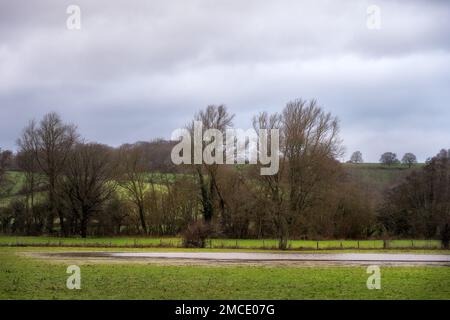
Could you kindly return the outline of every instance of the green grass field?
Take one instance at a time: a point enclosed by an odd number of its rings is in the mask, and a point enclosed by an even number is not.
[[[45,237],[26,237],[0,236],[0,246],[34,246],[38,245],[53,246],[88,246],[95,247],[100,246],[123,247],[180,247],[182,244],[180,238],[160,238],[138,237],[134,238],[124,237],[102,238],[67,238]],[[384,245],[383,240],[324,240],[320,241],[304,240],[291,240],[289,243],[289,249],[303,249],[307,250],[328,249],[383,249]],[[266,239],[262,240],[254,239],[212,239],[207,242],[207,248],[277,249],[278,241],[274,239]],[[437,249],[441,247],[440,240],[390,240],[386,242],[388,249],[416,248],[421,249]]]
[[[369,190],[374,197],[382,197],[383,192],[388,188],[398,183],[408,176],[411,172],[413,170],[423,167],[425,164],[417,164],[411,168],[401,164],[389,166],[387,166],[375,163],[364,163],[362,164],[344,164],[344,167],[352,180],[361,185],[366,189]]]
[[[23,172],[15,171],[8,171],[5,178],[6,182],[0,190],[0,207],[5,207],[9,205],[13,200],[25,200],[25,196],[21,194],[24,188],[25,184],[25,176]],[[166,173],[162,174],[158,173],[148,173],[148,179],[153,181],[155,189],[159,192],[165,192],[167,189],[165,184],[173,182],[177,176],[180,177],[184,176],[184,174],[178,174]],[[45,200],[45,192],[37,192],[35,195],[35,199],[36,203]],[[124,187],[118,186],[116,191],[118,195],[122,197],[126,197],[126,190]],[[151,189],[151,184],[147,182],[147,189]]]
[[[230,266],[212,267],[190,266],[162,266],[146,264],[131,264],[126,262],[118,264],[103,264],[88,263],[81,265],[81,290],[70,290],[66,288],[68,262],[52,262],[22,256],[18,254],[31,248],[0,248],[0,299],[450,299],[450,267],[381,267],[381,290],[367,290],[366,283],[368,275],[365,267],[278,267]],[[47,252],[50,248],[39,248]],[[51,248],[53,252],[62,248]]]

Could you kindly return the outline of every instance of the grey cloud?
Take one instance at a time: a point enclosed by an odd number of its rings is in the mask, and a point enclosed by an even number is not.
[[[69,31],[65,29],[66,9],[72,1],[38,0],[33,2],[5,0],[0,3],[0,147],[12,148],[21,128],[32,118],[38,118],[50,110],[58,111],[68,120],[77,123],[85,138],[115,145],[160,136],[169,137],[172,130],[185,124],[196,110],[212,103],[226,103],[236,115],[236,126],[249,127],[252,115],[262,110],[279,111],[287,100],[299,97],[317,98],[324,107],[341,118],[343,138],[349,152],[359,148],[364,152],[367,160],[376,161],[383,149],[402,150],[407,146],[423,160],[443,147],[450,136],[450,113],[447,106],[450,63],[449,41],[445,31],[450,29],[450,5],[444,1],[376,1],[382,11],[382,30],[374,31],[366,29],[366,11],[369,1],[256,1],[219,0],[127,1],[76,1],[82,11],[82,31]]]

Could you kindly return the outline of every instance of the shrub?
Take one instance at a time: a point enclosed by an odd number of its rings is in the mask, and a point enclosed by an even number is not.
[[[206,240],[210,232],[210,228],[208,224],[207,224],[202,221],[197,221],[190,224],[187,228],[182,234],[182,242],[184,247],[189,248],[204,248],[206,244]]]

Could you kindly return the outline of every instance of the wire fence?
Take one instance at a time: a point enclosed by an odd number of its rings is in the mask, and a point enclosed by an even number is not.
[[[65,238],[57,239],[32,237],[33,239],[8,237],[0,239],[0,246],[37,247],[94,247],[129,248],[180,248],[184,246],[181,238],[163,238],[159,239],[153,238],[127,239],[118,238],[104,239],[93,239]],[[378,249],[441,249],[443,246],[441,240],[420,240],[397,239],[393,240],[289,240],[287,246],[287,250],[338,250],[359,249],[363,250]],[[277,239],[207,239],[205,247],[211,249],[246,249],[277,250],[279,247]]]

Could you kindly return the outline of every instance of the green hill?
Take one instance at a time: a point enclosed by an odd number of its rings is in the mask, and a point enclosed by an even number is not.
[[[348,172],[349,178],[359,184],[364,190],[368,194],[372,196],[375,202],[381,201],[384,192],[398,184],[409,175],[413,171],[423,167],[424,164],[418,164],[410,168],[404,165],[396,165],[388,166],[377,163],[373,163],[353,164],[345,163],[343,168]]]
[[[345,163],[343,165],[348,174],[349,179],[353,180],[372,196],[375,201],[380,200],[384,191],[397,184],[413,171],[423,166],[423,164],[419,164],[410,169],[403,165],[384,166],[384,165],[374,163],[354,164]],[[0,207],[3,207],[9,204],[13,199],[17,199],[23,196],[23,192],[25,180],[25,176],[22,172],[14,171],[9,171],[6,175],[6,181],[0,189]],[[173,180],[173,174],[168,173],[168,181]],[[153,177],[157,184],[157,177]]]

